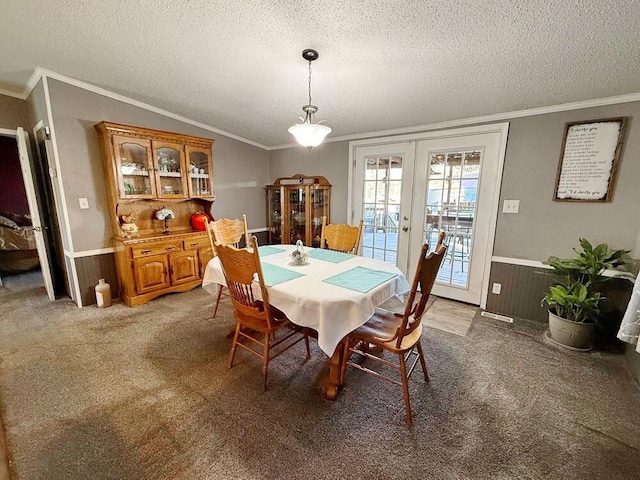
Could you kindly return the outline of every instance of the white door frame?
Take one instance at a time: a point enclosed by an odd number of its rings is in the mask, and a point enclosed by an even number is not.
[[[47,294],[50,301],[55,300],[55,296],[48,258],[42,230],[41,218],[36,195],[36,191],[31,170],[30,150],[28,146],[28,133],[24,131],[20,126],[15,130],[0,129],[0,135],[12,137],[16,139],[21,170],[31,218],[42,275]]]
[[[509,126],[508,122],[501,123],[434,131],[368,139],[349,142],[349,163],[348,180],[347,219],[353,225],[354,206],[355,178],[356,159],[355,154],[357,147],[382,145],[410,141],[414,141],[416,146],[419,141],[443,138],[451,138],[486,133],[500,133],[500,142],[497,175],[494,179],[488,179],[484,181],[492,181],[494,188],[492,212],[489,221],[489,231],[483,271],[482,289],[480,307],[485,309],[489,290],[489,275],[493,253],[502,178]]]

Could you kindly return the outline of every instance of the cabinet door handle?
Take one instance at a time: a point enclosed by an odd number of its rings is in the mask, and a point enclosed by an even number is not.
[[[169,246],[171,247],[166,247],[166,250],[171,251],[171,250],[175,250],[177,248],[174,246]]]
[[[195,247],[198,246],[198,243],[191,243],[190,245],[191,247]]]
[[[151,253],[151,250],[147,249],[146,250],[142,250],[140,253],[144,255]]]

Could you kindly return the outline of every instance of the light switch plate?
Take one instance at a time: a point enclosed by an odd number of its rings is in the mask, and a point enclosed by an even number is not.
[[[518,213],[519,211],[519,200],[504,200],[503,209],[503,213]]]
[[[89,205],[88,200],[87,198],[80,198],[78,199],[79,201],[80,209],[89,209]]]

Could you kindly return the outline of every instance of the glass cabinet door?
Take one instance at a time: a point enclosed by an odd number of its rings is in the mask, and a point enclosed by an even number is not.
[[[269,244],[282,244],[282,222],[281,187],[272,187],[267,189],[268,224],[269,234]]]
[[[311,221],[310,229],[311,231],[310,239],[311,243],[310,246],[319,247],[320,243],[322,226],[322,217],[327,215],[327,223],[330,223],[329,212],[329,207],[330,203],[329,194],[330,190],[326,187],[320,186],[312,186],[311,191],[310,213]]]
[[[186,182],[184,155],[183,154],[182,145],[163,142],[153,142],[153,153],[156,171],[156,188],[157,198],[186,198],[188,194]]]
[[[190,146],[187,146],[187,164],[189,193],[190,197],[214,197],[213,186],[213,175],[211,154],[204,149]]]
[[[307,218],[305,208],[306,208],[305,201],[305,187],[301,188],[293,188],[288,190],[288,206],[288,230],[289,236],[288,243],[295,244],[297,240],[301,240],[306,243],[307,239],[306,234]]]
[[[115,157],[116,178],[118,186],[118,194],[121,199],[148,198],[153,198],[154,194],[153,190],[154,177],[149,173],[153,171],[150,152],[151,150],[151,143],[147,140],[117,136],[113,136],[113,149]]]

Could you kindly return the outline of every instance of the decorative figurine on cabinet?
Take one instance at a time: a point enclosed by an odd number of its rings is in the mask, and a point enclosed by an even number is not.
[[[125,238],[130,238],[134,236],[139,236],[138,227],[136,224],[136,219],[135,214],[131,213],[129,214],[125,214],[120,216],[120,220],[122,233]]]
[[[155,217],[156,219],[164,222],[164,228],[162,232],[164,234],[169,234],[171,233],[168,227],[168,220],[175,219],[176,215],[172,210],[163,206],[161,209],[155,212]]]

